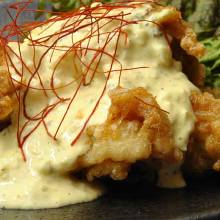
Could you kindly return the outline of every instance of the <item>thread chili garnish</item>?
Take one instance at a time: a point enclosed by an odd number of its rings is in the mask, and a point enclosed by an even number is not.
[[[59,132],[70,109],[82,88],[89,86],[93,83],[95,77],[102,74],[106,77],[99,95],[95,99],[95,103],[80,129],[71,142],[72,147],[78,141],[98,107],[100,102],[105,94],[111,74],[119,72],[118,83],[120,87],[121,76],[123,72],[149,67],[137,66],[130,68],[124,67],[117,57],[119,43],[127,45],[128,41],[128,36],[125,30],[125,26],[138,24],[141,22],[148,22],[159,27],[157,22],[140,19],[132,20],[128,18],[132,11],[127,9],[134,9],[145,4],[158,4],[156,1],[150,0],[131,1],[103,4],[98,3],[91,6],[84,5],[82,8],[68,12],[63,13],[57,12],[49,19],[42,21],[37,21],[20,24],[19,19],[22,13],[53,12],[34,10],[29,7],[32,2],[32,0],[11,4],[7,12],[12,21],[0,30],[0,45],[3,49],[7,67],[18,104],[17,111],[17,141],[24,160],[26,160],[26,156],[23,148],[26,141],[41,125],[45,128],[45,131],[49,137],[55,140],[59,139]],[[56,86],[56,78],[57,70],[68,55],[73,58],[74,74],[78,76],[63,85]],[[30,112],[30,105],[28,97],[34,92],[41,92],[47,102],[34,114]],[[62,104],[66,108],[54,132],[48,127],[47,116]],[[57,51],[61,52],[62,55],[58,59],[50,77],[49,83],[45,83],[42,68],[46,60],[51,63]],[[100,70],[100,64],[106,56],[109,62],[109,66],[107,70]],[[60,91],[68,87],[72,93],[69,97],[63,97]],[[52,33],[50,31],[58,22],[60,26],[59,30]],[[70,36],[72,40],[71,45],[65,45],[65,39]],[[28,44],[30,51],[23,51],[22,46],[23,43]],[[76,41],[78,32],[87,32],[83,36]],[[30,53],[28,63],[24,58],[24,53]],[[39,55],[37,51],[40,48],[44,50],[43,54]],[[14,17],[10,14],[10,10],[17,11]],[[38,30],[38,37],[31,32]],[[11,41],[17,49],[17,53],[12,47]],[[114,51],[108,51],[109,44]],[[166,39],[168,39],[166,33],[162,31]],[[105,28],[115,24],[110,28]],[[96,44],[91,42],[96,40]]]

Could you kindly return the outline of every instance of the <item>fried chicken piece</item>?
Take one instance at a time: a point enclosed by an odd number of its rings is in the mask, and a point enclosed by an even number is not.
[[[163,161],[167,161],[171,163],[175,163],[182,160],[182,154],[174,144],[174,142],[171,131],[171,126],[166,112],[161,109],[152,95],[142,88],[138,88],[130,90],[119,88],[115,88],[110,94],[112,104],[110,108],[106,122],[102,125],[93,126],[87,129],[87,133],[91,140],[91,147],[89,151],[79,159],[80,167],[92,167],[87,170],[89,179],[92,179],[92,176],[99,176],[102,174],[107,174],[111,176],[115,179],[121,179],[126,177],[126,169],[130,169],[128,165],[134,163],[139,160],[145,160],[149,158],[154,158]],[[106,165],[106,161],[111,160],[111,166]],[[115,172],[115,166],[119,172]]]
[[[171,46],[174,59],[180,61],[182,65],[182,70],[188,77],[191,82],[195,85],[201,89],[204,89],[205,71],[205,67],[204,65],[199,63],[199,60],[195,57],[187,54],[187,52],[183,50],[180,46],[178,41],[174,40],[173,39]]]
[[[213,96],[207,93],[194,93],[191,97],[192,106],[197,120],[194,131],[188,145],[188,148],[186,153],[184,165],[187,169],[188,172],[197,172],[201,173],[206,170],[213,169],[220,172],[220,107],[220,100],[215,99]],[[204,86],[205,70],[204,65],[200,64],[197,58],[201,57],[204,53],[204,48],[201,44],[197,42],[196,35],[186,22],[182,21],[181,14],[177,10],[173,9],[172,13],[169,13],[167,17],[162,17],[159,23],[167,33],[175,38],[172,42],[171,46],[174,58],[182,62],[183,71],[194,84],[203,90]]]
[[[212,94],[215,98],[219,99],[220,97],[220,89],[219,88],[215,88],[205,87],[205,89],[204,87],[202,91]]]
[[[13,104],[11,98],[8,96],[2,96],[4,97],[0,97],[0,121],[2,121],[6,119],[7,119],[7,118],[11,113],[13,110]]]
[[[86,176],[89,181],[93,181],[95,179],[93,178],[98,178],[104,176],[110,176],[112,179],[117,180],[122,180],[127,178],[128,172],[130,169],[130,164],[125,162],[114,162],[110,160],[106,160],[108,161],[105,161],[100,164],[98,164],[88,168]]]
[[[13,103],[11,98],[9,95],[13,90],[10,81],[9,75],[5,69],[5,65],[6,65],[2,56],[0,60],[0,121],[2,121],[8,118],[8,117],[11,113],[13,110]],[[2,51],[0,48],[0,55],[2,55]]]
[[[197,172],[201,172],[209,169],[213,169],[220,172],[220,99],[215,99],[211,94],[207,93],[201,94],[203,93],[193,93],[191,97],[192,106],[195,113],[196,118],[197,118],[194,131],[191,138],[186,156],[186,160],[185,163],[188,169],[188,170],[192,170]]]
[[[174,58],[182,63],[183,71],[188,77],[190,81],[200,88],[204,87],[205,72],[205,68],[203,64],[200,64],[198,59],[205,54],[205,50],[203,45],[197,41],[196,35],[190,26],[183,20],[180,12],[176,8],[172,7],[168,7],[164,8],[156,5],[155,9],[156,11],[165,10],[169,11],[164,16],[157,18],[157,22],[165,33],[172,37],[170,44]]]
[[[1,38],[0,41],[0,66],[5,66],[6,64],[5,56],[5,52],[3,48],[3,45],[5,45],[1,42]]]
[[[197,41],[197,38],[195,33],[189,25],[189,24],[182,19],[181,12],[179,11],[174,7],[167,7],[165,8],[157,5],[155,8],[156,11],[166,10],[169,12],[162,16],[160,16],[157,20],[157,22],[167,34],[180,41],[180,45],[182,49],[184,49],[187,53],[187,54],[198,58],[199,57],[203,56],[205,51],[203,45]]]
[[[7,95],[12,92],[12,87],[10,81],[9,75],[8,75],[7,71],[3,70],[0,69],[0,95],[1,97]]]

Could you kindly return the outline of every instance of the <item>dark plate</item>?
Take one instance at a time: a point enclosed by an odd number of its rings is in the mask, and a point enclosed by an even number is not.
[[[220,219],[220,178],[215,176],[197,181],[191,181],[187,188],[178,190],[171,190],[159,189],[155,187],[151,187],[146,184],[142,183],[131,185],[127,185],[120,183],[115,184],[110,187],[108,194],[97,200],[92,202],[69,206],[57,209],[26,211],[14,210],[0,210],[0,219],[3,220],[51,220],[126,220],[138,220],[147,219],[152,220],[161,219],[159,220],[168,219]]]
[[[130,220],[153,219],[220,219],[220,177],[212,175],[205,179],[193,180],[192,179],[185,189],[175,190],[165,190],[150,186],[142,182],[137,182],[132,184],[120,183],[109,184],[109,190],[108,194],[93,202],[75,205],[57,209],[29,211],[11,210],[0,210],[0,220],[10,220],[14,219],[19,220],[38,220],[42,219],[47,220],[97,220],[126,219]],[[5,24],[9,19],[6,12],[7,4],[5,0],[4,3],[0,3],[0,25]],[[35,17],[30,13],[24,13],[20,21],[31,20]],[[30,7],[36,7],[35,3]]]

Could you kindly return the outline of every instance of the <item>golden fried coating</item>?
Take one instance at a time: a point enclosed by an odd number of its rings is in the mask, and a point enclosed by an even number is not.
[[[220,171],[220,99],[215,99],[211,94],[207,93],[201,94],[203,93],[193,93],[191,97],[191,101],[194,112],[197,120],[196,121],[195,128],[191,138],[186,157],[186,164],[188,168],[197,171],[201,172],[205,170],[212,169],[212,168],[217,171]]]
[[[220,97],[220,89],[219,88],[215,88],[205,87],[205,89],[204,87],[202,91],[212,94],[214,97],[219,99]]]
[[[0,97],[0,121],[2,121],[6,119],[11,113],[13,110],[13,104],[11,98],[8,96],[2,96],[4,97]]]
[[[176,8],[172,7],[166,7],[166,9],[160,6],[156,6],[155,10],[159,11],[162,10],[166,10],[170,11],[167,13],[163,16],[157,19],[157,23],[161,26],[163,30],[171,36],[180,41],[180,46],[186,51],[188,55],[191,55],[196,57],[200,57],[204,54],[205,50],[203,45],[197,41],[197,39],[196,35],[188,23],[185,22],[182,18],[181,14]]]
[[[0,48],[0,55],[2,55],[0,61],[0,121],[2,121],[8,118],[8,117],[11,113],[13,110],[13,103],[11,98],[9,95],[13,90],[10,81],[9,75],[5,69],[5,63],[3,57],[4,57],[3,54],[2,50]]]
[[[5,55],[4,48],[3,50],[1,39],[0,40],[0,66],[5,66],[6,64]]]
[[[155,6],[155,11],[165,10],[170,11],[165,15],[158,18],[157,22],[161,27],[164,32],[173,37],[172,41],[170,43],[171,48],[173,53],[173,57],[181,62],[183,67],[183,71],[194,84],[200,88],[204,87],[205,70],[204,65],[199,63],[198,58],[204,55],[205,51],[204,46],[197,41],[196,35],[188,23],[183,20],[180,12],[176,8],[172,7],[166,7],[166,9],[162,8],[159,6]]]
[[[89,181],[93,181],[95,177],[96,178],[109,175],[112,179],[117,180],[121,180],[126,179],[130,168],[130,164],[125,162],[114,162],[110,160],[106,160],[108,161],[105,161],[100,164],[98,164],[88,168],[88,170],[86,170],[86,176]]]
[[[115,179],[121,179],[126,177],[126,175],[121,175],[122,172],[115,172],[115,166],[118,168],[118,162],[124,162],[123,166],[117,170],[121,170],[125,173],[126,167],[129,168],[128,164],[134,163],[138,160],[144,160],[150,158],[154,158],[175,163],[182,160],[182,154],[174,144],[174,142],[171,131],[171,126],[166,112],[161,110],[154,97],[143,88],[139,88],[128,90],[120,88],[115,88],[110,95],[112,104],[111,105],[106,122],[102,125],[95,126],[88,128],[87,132],[91,140],[91,149],[83,156],[79,160],[80,167],[91,167],[92,171],[88,170],[89,179],[93,176],[99,176],[107,173]],[[111,160],[112,169],[104,163],[109,160]],[[97,167],[92,167],[97,164],[101,165]],[[114,166],[113,162],[117,162]],[[103,168],[102,172],[99,170]]]
[[[204,89],[205,70],[205,66],[204,65],[199,63],[199,61],[196,57],[189,55],[182,49],[177,41],[173,41],[171,45],[173,54],[173,57],[177,60],[181,62],[182,66],[182,70],[188,77],[191,82],[201,89]]]
[[[12,92],[12,88],[9,76],[7,72],[8,71],[3,70],[0,70],[0,96],[3,96],[8,94]]]

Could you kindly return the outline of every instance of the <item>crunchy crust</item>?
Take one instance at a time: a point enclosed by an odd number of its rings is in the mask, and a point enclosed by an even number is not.
[[[11,98],[8,96],[2,96],[4,97],[0,97],[0,121],[3,121],[8,118],[8,117],[11,113],[13,110],[13,104]]]
[[[7,119],[13,110],[13,103],[11,98],[10,95],[12,92],[12,86],[10,82],[9,74],[8,73],[5,69],[6,63],[5,65],[4,54],[2,48],[0,48],[0,57],[1,55],[0,62],[0,121],[3,121]]]
[[[203,45],[197,41],[197,39],[196,35],[188,23],[185,22],[182,18],[181,14],[176,8],[172,7],[166,7],[166,10],[169,10],[169,13],[166,13],[166,15],[161,17],[162,18],[157,19],[157,21],[163,29],[163,30],[176,39],[180,40],[180,46],[186,51],[188,55],[191,55],[198,58],[204,55],[205,50]],[[164,7],[156,6],[155,10],[159,11],[161,10],[165,10]]]
[[[205,171],[213,169],[214,170],[220,172],[220,99],[215,99],[214,96],[208,93],[204,93],[194,92],[191,96],[191,101],[193,110],[195,114],[196,118],[195,128],[192,134],[190,139],[185,157],[184,166],[188,172],[202,173]],[[126,161],[128,155],[124,154],[125,158],[120,161],[125,163],[119,163],[114,164],[115,157],[111,163],[108,167],[109,162],[103,161],[100,164],[94,165],[90,168],[87,169],[87,177],[91,180],[95,177],[99,177],[103,175],[109,175],[115,179],[121,179],[126,176],[130,166],[128,165],[132,163],[131,161]],[[161,146],[161,139],[162,133],[158,135],[158,134],[152,138],[150,133],[146,133],[145,136],[151,137],[150,140],[155,140],[159,141],[159,146]],[[151,150],[150,155],[149,153],[148,158],[158,158],[158,151]],[[162,116],[161,118],[162,124],[157,124],[158,128],[162,128],[166,122]],[[113,149],[115,154],[120,153],[120,148]],[[168,143],[173,138],[165,140],[162,139],[162,143]],[[114,165],[120,171],[113,175],[114,171]],[[95,154],[88,154],[84,159],[85,163],[87,156],[92,158]],[[137,109],[137,103],[134,103],[134,105],[129,106],[134,109]],[[164,129],[164,135],[169,134],[169,130]],[[164,157],[159,157],[161,161],[168,158],[166,156]],[[147,119],[147,121],[152,123],[154,121]],[[118,109],[123,109],[119,104]],[[151,144],[153,150],[155,146],[153,143],[152,146]],[[156,110],[154,109],[149,110],[154,112]],[[131,153],[134,151],[129,151],[129,148],[126,149]],[[121,102],[122,106],[126,103]],[[94,151],[98,152],[98,148]],[[114,110],[113,112],[109,114],[114,114]],[[150,125],[154,127],[153,123]],[[143,128],[145,123],[142,124]],[[126,104],[125,106],[126,110],[127,108]],[[123,111],[121,113],[123,116]],[[151,112],[150,114],[155,114]],[[94,163],[98,162],[96,160]],[[127,102],[131,103],[132,101]],[[126,169],[126,165],[127,167],[127,172]],[[155,113],[158,114],[159,112]],[[119,113],[115,114],[118,115]]]
[[[188,23],[183,20],[180,12],[176,8],[172,7],[166,7],[166,9],[156,6],[155,11],[166,10],[170,12],[158,19],[157,22],[167,34],[173,38],[170,44],[173,54],[174,58],[181,61],[183,67],[183,71],[195,85],[201,88],[204,86],[205,70],[204,65],[199,63],[198,58],[204,55],[205,51],[204,46],[197,41],[196,35]]]
[[[195,126],[188,149],[186,156],[186,161],[185,163],[189,171],[194,171],[201,172],[209,169],[213,169],[220,172],[220,99],[215,99],[211,94],[207,93],[193,93],[191,97],[191,101],[194,112],[197,119]]]
[[[114,162],[110,160],[106,160],[108,161],[105,161],[100,164],[98,164],[88,168],[86,171],[86,176],[89,181],[93,181],[95,179],[93,178],[98,178],[104,176],[110,176],[112,179],[117,180],[122,180],[127,178],[128,173],[130,169],[130,164],[125,162]]]
[[[80,167],[92,167],[91,170],[87,168],[89,179],[92,179],[92,175],[99,176],[102,174],[108,174],[116,179],[121,179],[126,177],[125,173],[125,168],[129,169],[128,165],[134,163],[138,160],[145,160],[151,158],[172,163],[176,163],[182,160],[182,154],[174,144],[174,142],[171,131],[171,126],[167,114],[162,110],[161,110],[154,97],[142,88],[138,88],[129,90],[118,88],[111,92],[110,96],[111,98],[112,104],[109,110],[108,117],[106,121],[103,125],[90,127],[87,131],[91,139],[91,149],[83,156],[79,160]],[[121,175],[122,172],[115,172],[115,165],[118,170],[123,170],[124,175]],[[107,161],[111,159],[111,166],[107,166],[105,161]],[[93,166],[97,164],[101,166]],[[99,171],[103,168],[102,172]]]
[[[220,89],[219,88],[215,88],[205,87],[205,89],[204,87],[202,91],[212,94],[215,98],[219,99],[220,97]]]

